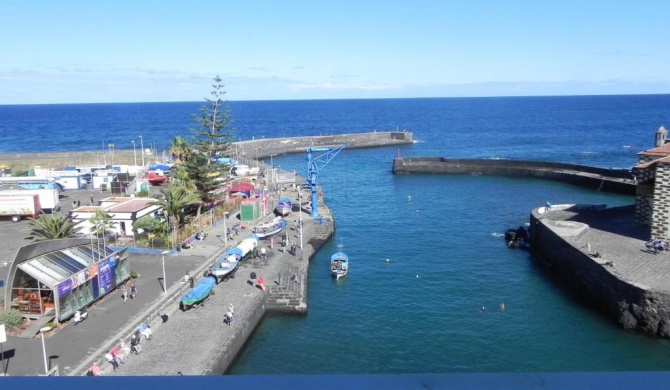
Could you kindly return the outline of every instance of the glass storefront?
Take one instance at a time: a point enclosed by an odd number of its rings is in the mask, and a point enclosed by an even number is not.
[[[75,311],[85,307],[113,290],[130,277],[129,261],[126,257],[126,248],[117,252],[111,248],[92,242],[90,244],[75,246],[43,254],[19,264],[14,275],[11,291],[11,307],[27,315],[54,315],[58,321],[62,321],[74,315]]]

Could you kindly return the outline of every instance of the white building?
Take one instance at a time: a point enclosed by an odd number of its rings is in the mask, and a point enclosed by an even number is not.
[[[157,200],[153,198],[119,197],[112,197],[101,200],[99,206],[82,206],[71,211],[72,220],[75,224],[75,231],[85,234],[91,233],[95,225],[88,221],[94,217],[97,211],[106,211],[112,219],[112,226],[107,230],[121,236],[133,236],[133,223],[139,219],[145,216],[154,214],[155,212],[162,213],[162,208],[157,204]]]

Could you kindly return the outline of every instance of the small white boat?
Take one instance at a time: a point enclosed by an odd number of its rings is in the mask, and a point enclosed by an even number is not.
[[[288,198],[284,197],[280,199],[279,200],[275,208],[276,213],[282,216],[285,216],[289,214],[292,210],[292,201]]]
[[[330,265],[331,275],[337,279],[347,275],[349,259],[347,255],[344,252],[340,251],[331,256],[331,261]]]
[[[252,229],[252,233],[256,235],[260,239],[266,238],[278,233],[286,227],[287,223],[281,217],[277,217],[268,223],[258,225]]]

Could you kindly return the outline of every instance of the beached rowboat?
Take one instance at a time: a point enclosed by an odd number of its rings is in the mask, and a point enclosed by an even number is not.
[[[179,305],[182,310],[186,310],[192,307],[202,305],[212,292],[214,287],[217,283],[216,277],[211,276],[207,276],[196,284],[190,291],[181,298]]]

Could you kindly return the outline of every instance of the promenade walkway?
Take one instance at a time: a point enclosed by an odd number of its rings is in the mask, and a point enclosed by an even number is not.
[[[162,275],[162,255],[158,253],[149,254],[129,253],[131,269],[141,275],[134,281],[138,289],[138,297],[124,303],[119,292],[115,291],[93,305],[86,320],[77,325],[67,323],[48,333],[45,339],[45,348],[49,366],[58,365],[60,375],[84,375],[93,362],[100,363],[106,375],[154,375],[175,374],[179,371],[193,375],[223,373],[212,371],[213,361],[220,357],[221,351],[211,347],[215,341],[224,346],[230,342],[244,342],[263,315],[269,293],[247,284],[251,271],[265,278],[267,288],[277,287],[288,270],[299,274],[298,284],[304,284],[309,257],[318,249],[309,244],[314,230],[307,209],[302,211],[304,251],[298,250],[297,256],[289,255],[276,241],[273,249],[269,249],[269,241],[259,241],[259,247],[266,246],[267,260],[245,260],[240,266],[235,277],[216,286],[215,293],[205,306],[182,312],[178,309],[178,300],[190,287],[182,280],[187,271],[198,280],[223,252],[251,234],[251,223],[226,246],[223,241],[227,227],[238,220],[231,215],[226,227],[221,222],[209,228],[207,239],[196,242],[196,248],[165,254],[167,294],[163,294]],[[8,337],[8,341],[2,344],[7,368],[5,374],[12,376],[45,374],[41,341],[40,337],[31,339]],[[131,355],[116,373],[103,357],[123,337],[126,341],[142,321],[151,324],[154,334],[154,339],[142,342],[143,352],[139,355]],[[228,328],[223,323],[223,315],[229,303],[235,306],[235,328]],[[287,216],[289,240],[299,242],[296,229],[297,213]],[[158,315],[161,310],[169,315],[168,323],[163,324]],[[297,198],[298,192],[287,192],[282,195]],[[270,212],[265,219],[274,217]],[[303,201],[309,198],[303,193]]]

